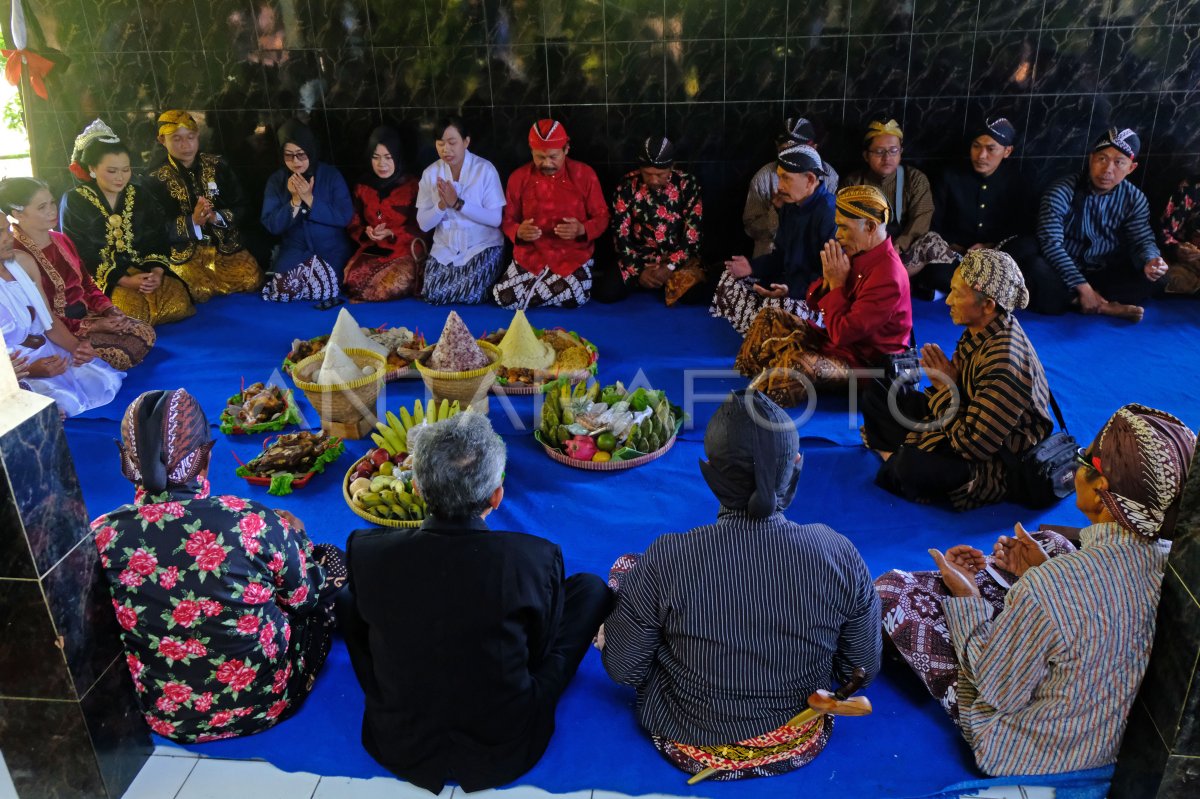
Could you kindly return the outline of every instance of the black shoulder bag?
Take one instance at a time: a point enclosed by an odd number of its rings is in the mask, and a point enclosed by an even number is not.
[[[1052,392],[1049,392],[1050,406],[1060,429],[1018,456],[1002,449],[1002,458],[1008,467],[1006,474],[1010,498],[1030,508],[1044,508],[1052,505],[1074,492],[1075,458],[1079,448],[1076,440],[1068,431],[1062,414]]]

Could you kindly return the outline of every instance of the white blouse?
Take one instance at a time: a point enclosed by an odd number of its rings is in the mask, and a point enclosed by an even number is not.
[[[442,264],[463,265],[483,250],[504,244],[504,237],[499,228],[506,200],[497,170],[490,162],[473,154],[467,150],[458,181],[454,181],[448,164],[440,158],[425,169],[421,177],[416,205],[418,223],[423,231],[435,230],[430,256]],[[464,204],[461,210],[438,208],[437,178],[451,181]]]
[[[71,357],[69,352],[43,336],[55,323],[35,284],[14,259],[5,264],[13,280],[0,279],[0,332],[6,345],[16,354],[23,356],[31,363],[44,357],[57,356]],[[62,375],[49,378],[26,377],[22,381],[34,392],[50,397],[67,416],[74,416],[88,409],[105,405],[114,398],[126,373],[117,371],[97,357],[87,364],[69,367]],[[40,346],[33,348],[22,346],[29,336],[41,336],[45,339]]]

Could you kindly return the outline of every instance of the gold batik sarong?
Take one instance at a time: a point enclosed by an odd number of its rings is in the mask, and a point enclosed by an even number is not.
[[[89,315],[81,321],[77,335],[88,340],[100,358],[119,371],[126,371],[142,362],[156,341],[156,334],[151,324],[125,315]]]
[[[206,302],[214,296],[243,292],[253,292],[259,290],[263,283],[263,274],[255,258],[245,249],[228,254],[219,253],[212,245],[197,245],[193,257],[185,262],[172,265],[172,269],[186,284],[195,302]]]
[[[811,388],[823,389],[847,384],[851,366],[842,359],[823,353],[822,348],[828,341],[822,333],[803,319],[780,308],[767,307],[762,309],[748,331],[735,361],[735,368],[742,374],[755,377],[750,386],[761,391],[783,407],[793,407],[806,402]]]
[[[172,275],[164,274],[159,288],[149,294],[144,294],[139,291],[118,286],[112,292],[112,303],[130,317],[156,326],[182,320],[195,314],[195,309],[184,283]],[[139,274],[131,270],[130,274]]]

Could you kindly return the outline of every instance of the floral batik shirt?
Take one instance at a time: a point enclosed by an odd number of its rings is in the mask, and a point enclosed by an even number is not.
[[[621,275],[625,282],[636,280],[645,266],[653,262],[660,262],[672,269],[686,264],[690,259],[700,257],[700,228],[703,210],[699,183],[692,175],[673,168],[666,185],[657,190],[647,187],[637,170],[628,173],[616,187],[613,204],[614,243]]]
[[[288,683],[300,655],[288,648],[292,633],[289,617],[314,609],[325,575],[312,558],[312,546],[304,532],[290,528],[285,519],[261,504],[233,496],[210,497],[207,482],[148,498],[140,487],[134,501],[94,520],[92,529],[120,628],[128,665],[145,719],[155,733],[183,742],[200,742],[250,734],[272,726],[289,707]]]

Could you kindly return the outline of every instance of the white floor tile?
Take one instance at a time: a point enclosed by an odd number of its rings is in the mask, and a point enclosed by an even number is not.
[[[154,750],[153,755],[158,756],[196,759],[204,756],[197,753],[179,746],[158,744]]]
[[[195,768],[175,799],[231,799],[245,797],[256,799],[310,799],[321,778],[316,774],[284,772],[265,762],[224,760],[213,758],[201,758],[195,761]]]
[[[593,791],[587,790],[561,794],[551,793],[544,790],[529,786],[517,786],[512,788],[502,789],[492,789],[471,793],[456,792],[456,796],[462,797],[462,799],[593,799]]]
[[[433,795],[421,788],[393,778],[358,779],[342,777],[322,777],[319,785],[312,799],[433,799]],[[450,799],[454,789],[448,785],[438,796],[442,799]]]
[[[123,799],[173,799],[188,778],[198,761],[194,758],[171,757],[155,755],[148,759],[124,795]]]

